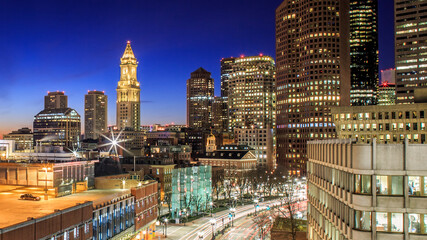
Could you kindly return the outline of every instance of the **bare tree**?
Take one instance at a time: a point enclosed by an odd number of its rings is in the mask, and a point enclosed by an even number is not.
[[[204,201],[203,196],[197,195],[192,197],[194,202],[194,205],[196,209],[197,215],[199,215],[200,210],[203,206],[205,203],[205,199]]]
[[[286,209],[282,209],[281,206],[277,209],[278,212],[282,217],[287,218],[290,224],[290,228],[291,232],[292,240],[296,240],[296,234],[298,230],[299,227],[298,222],[296,218],[296,213],[298,210],[298,200],[294,193],[295,193],[296,181],[296,179],[292,177],[288,177],[290,178],[286,178],[286,180],[283,185],[283,207]]]
[[[224,191],[224,185],[225,173],[224,169],[215,169],[215,171],[212,171],[212,186],[216,196],[217,201],[221,192]]]
[[[168,191],[170,192],[165,192],[164,199],[164,203],[165,201],[168,207],[168,212],[170,215],[171,211],[171,205],[172,195],[172,191]]]
[[[252,218],[252,220],[255,224],[259,230],[259,232],[262,240],[263,239],[266,234],[266,228],[271,223],[268,216],[270,216],[274,213],[272,211],[268,211],[268,212],[259,213],[258,215]]]

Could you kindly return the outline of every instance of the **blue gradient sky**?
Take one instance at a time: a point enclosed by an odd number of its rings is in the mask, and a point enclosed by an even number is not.
[[[275,28],[274,13],[281,0],[256,1],[252,0],[234,0],[198,1],[183,0],[145,1],[127,0],[81,1],[61,0],[25,1],[0,1],[0,135],[21,127],[32,127],[33,116],[43,109],[43,96],[49,91],[64,90],[69,98],[69,107],[74,108],[83,116],[84,112],[84,94],[89,90],[104,90],[109,98],[109,124],[115,124],[115,112],[116,86],[119,79],[119,62],[127,41],[131,39],[134,52],[139,61],[138,78],[142,86],[141,94],[142,104],[142,124],[165,123],[185,123],[186,107],[186,81],[192,72],[201,66],[211,72],[215,80],[216,92],[219,96],[220,74],[220,58],[232,56],[264,54],[274,56],[275,48]],[[380,0],[380,69],[394,67],[393,30],[393,2],[389,0]]]

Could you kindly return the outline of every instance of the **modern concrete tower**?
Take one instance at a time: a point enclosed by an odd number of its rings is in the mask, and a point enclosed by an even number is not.
[[[48,92],[48,95],[45,96],[45,109],[54,109],[67,108],[68,106],[68,96],[64,94],[64,91],[57,91],[55,92]]]
[[[88,94],[85,95],[85,134],[84,132],[85,139],[97,139],[100,133],[104,133],[108,131],[107,126],[107,104],[108,100],[107,95],[105,95],[103,91],[98,91],[88,91]]]
[[[130,41],[128,41],[123,55],[121,59],[121,75],[119,83],[118,81],[117,94],[117,104],[116,125],[119,130],[126,129],[136,131],[140,131],[140,84],[137,80],[137,69],[138,63],[131,48]]]
[[[403,104],[414,103],[414,90],[417,88],[427,87],[427,49],[426,45],[427,39],[427,3],[422,0],[414,0],[410,1],[404,0],[395,0],[395,56],[396,78],[396,104]]]
[[[214,80],[211,76],[211,73],[200,67],[195,71],[191,73],[191,77],[187,81],[187,125],[192,128],[206,130],[210,130],[212,123],[212,106],[214,99]]]
[[[288,169],[290,174],[304,175],[306,171],[307,151],[307,140],[336,138],[335,128],[331,114],[331,106],[344,106],[350,104],[350,95],[351,79],[350,75],[349,16],[350,12],[349,0],[331,1],[322,1],[302,0],[298,1],[286,0],[276,9],[276,50],[277,72],[277,163]]]

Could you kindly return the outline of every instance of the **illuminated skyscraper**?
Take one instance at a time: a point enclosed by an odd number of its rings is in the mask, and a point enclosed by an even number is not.
[[[105,133],[108,131],[107,126],[107,106],[108,98],[104,93],[104,91],[88,91],[88,94],[85,95],[85,139],[97,139],[100,133]]]
[[[191,77],[187,81],[187,125],[191,128],[207,130],[211,128],[212,122],[212,106],[214,98],[214,80],[215,79],[211,78],[211,73],[200,67],[200,68],[195,71],[191,73]]]
[[[228,82],[231,76],[233,69],[233,67],[232,67],[235,61],[235,58],[231,57],[232,58],[225,58],[221,59],[221,97],[228,97]]]
[[[227,72],[227,78],[221,78],[227,83],[222,83],[222,92],[228,96],[229,120],[228,130],[233,132],[235,128],[266,128],[271,129],[275,127],[276,123],[275,106],[276,108],[276,98],[275,63],[272,57],[259,55],[261,56],[255,56],[235,58],[226,58],[221,61],[221,73]]]
[[[117,105],[116,124],[118,129],[120,130],[125,128],[129,130],[139,131],[141,127],[140,120],[140,84],[137,80],[137,69],[138,63],[130,45],[130,41],[128,41],[126,48],[122,57],[120,66],[121,68],[121,75],[119,83],[118,81],[117,94]]]
[[[277,71],[277,162],[289,170],[293,174],[304,174],[307,160],[307,140],[336,138],[335,127],[332,120],[330,107],[350,104],[350,72],[349,19],[350,8],[348,0],[332,1],[319,1],[303,0],[297,1],[285,0],[276,10],[276,49]]]
[[[67,108],[68,106],[68,96],[65,95],[64,92],[56,91],[58,92],[48,92],[48,94],[49,95],[45,96],[45,109],[50,109]]]
[[[378,91],[378,101],[377,105],[395,105],[396,95],[395,96],[396,90],[395,84],[385,82],[379,86]]]
[[[414,88],[427,87],[427,3],[422,0],[414,0],[410,1],[406,0],[395,0],[395,55],[396,77],[396,103],[401,104],[414,103]]]
[[[218,132],[227,132],[228,130],[228,102],[227,97],[214,97],[214,99],[212,107],[212,123],[213,129],[217,131]]]
[[[70,149],[77,147],[80,140],[81,126],[80,115],[73,109],[67,107],[66,97],[63,92],[54,92],[45,97],[45,109],[40,112],[34,117],[33,126],[33,136],[34,146],[44,145],[57,146],[61,146]]]
[[[378,23],[377,18],[378,6],[378,0],[350,0],[350,52],[351,62],[350,66],[351,72],[351,105],[355,106],[366,105],[373,105],[377,103],[377,94],[379,77],[378,74]]]

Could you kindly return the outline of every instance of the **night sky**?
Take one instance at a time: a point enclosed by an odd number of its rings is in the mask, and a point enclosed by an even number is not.
[[[26,1],[0,1],[0,135],[22,127],[32,127],[33,116],[43,109],[44,96],[49,91],[64,90],[69,99],[69,107],[76,109],[84,119],[84,95],[89,90],[104,90],[109,97],[108,120],[109,124],[115,124],[115,113],[116,87],[120,76],[119,65],[127,40],[131,41],[132,48],[139,62],[138,79],[142,86],[141,99],[142,124],[165,123],[177,123],[185,124],[186,114],[186,82],[191,72],[201,67],[211,72],[215,80],[216,94],[219,95],[220,77],[220,59],[224,57],[260,54],[275,56],[275,9],[283,1],[279,0],[256,1],[252,0],[225,0],[207,1],[173,0],[155,1],[119,0],[115,1],[105,0],[94,1],[56,0]],[[379,0],[380,69],[384,69],[394,67],[393,0]]]

